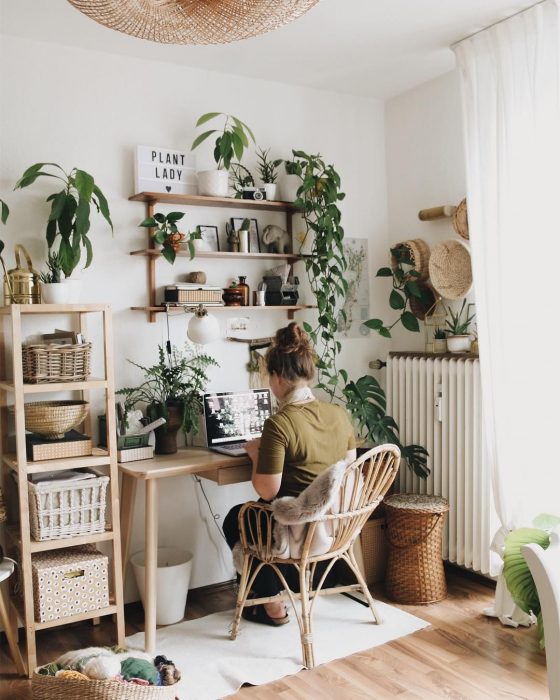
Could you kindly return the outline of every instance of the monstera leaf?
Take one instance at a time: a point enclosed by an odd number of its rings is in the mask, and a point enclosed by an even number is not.
[[[505,539],[504,560],[503,574],[510,593],[516,605],[528,614],[532,612],[535,616],[540,617],[541,608],[536,587],[528,566],[521,551],[521,547],[526,544],[535,543],[546,549],[550,543],[550,537],[548,533],[538,528],[520,528],[511,532]],[[542,622],[538,627],[542,646]]]

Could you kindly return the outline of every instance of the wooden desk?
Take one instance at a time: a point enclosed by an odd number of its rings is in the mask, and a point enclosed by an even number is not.
[[[203,448],[189,448],[180,450],[175,455],[160,455],[151,459],[125,463],[118,465],[122,475],[120,516],[123,572],[123,582],[128,562],[130,537],[137,481],[142,480],[146,481],[145,501],[145,650],[152,655],[155,650],[156,620],[156,591],[158,523],[158,489],[160,479],[189,475],[196,475],[210,479],[221,485],[243,482],[251,480],[251,464],[248,457],[230,457],[213,452]]]

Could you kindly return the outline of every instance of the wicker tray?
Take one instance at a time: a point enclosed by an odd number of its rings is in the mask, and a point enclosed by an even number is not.
[[[31,533],[34,539],[40,541],[104,532],[106,528],[105,516],[106,506],[106,494],[109,476],[99,475],[94,478],[81,481],[42,482],[38,483],[28,482]]]
[[[68,344],[64,345],[48,344],[23,346],[22,351],[23,375],[24,383],[43,383],[81,381],[86,380],[90,374],[91,342],[82,344]]]
[[[110,680],[58,679],[52,676],[40,675],[37,668],[33,673],[32,682],[32,691],[34,700],[59,700],[63,699],[72,700],[79,698],[83,700],[175,700],[177,693],[177,686],[144,686],[122,683]]]

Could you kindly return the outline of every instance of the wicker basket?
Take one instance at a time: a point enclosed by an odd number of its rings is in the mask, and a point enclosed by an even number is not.
[[[427,280],[429,276],[429,269],[430,249],[427,243],[421,239],[414,239],[402,242],[392,246],[392,249],[402,250],[403,253],[407,253],[407,256],[414,268],[419,274],[417,280],[422,281]],[[391,258],[391,267],[394,271],[397,267],[397,261],[393,255]]]
[[[37,668],[33,673],[32,682],[32,692],[34,700],[73,700],[77,698],[81,700],[175,700],[177,693],[177,686],[145,686],[130,684],[124,684],[120,682],[109,680],[60,679],[52,676],[40,675]]]
[[[439,243],[433,248],[429,263],[430,279],[433,287],[443,298],[454,300],[464,298],[471,290],[473,282],[470,251],[467,245],[460,240],[450,239]]]
[[[31,345],[22,347],[23,377],[25,383],[41,383],[82,381],[88,379],[90,372],[91,342],[82,344],[73,344],[59,345],[55,344]]]
[[[385,499],[387,523],[387,534],[389,545],[389,555],[385,580],[386,591],[389,598],[397,602],[407,604],[427,604],[442,600],[447,596],[447,592],[442,557],[442,532],[445,515],[449,509],[448,502],[442,497],[406,494],[398,494]]]
[[[371,586],[383,580],[385,575],[388,549],[386,535],[386,522],[384,517],[372,517],[365,524],[361,531],[360,540],[362,551],[364,567],[364,575],[367,585]]]
[[[52,440],[63,439],[66,433],[82,423],[85,419],[89,411],[89,403],[84,401],[64,400],[60,401],[47,401],[26,403],[24,407],[26,430]]]
[[[105,516],[106,506],[106,494],[109,476],[99,475],[94,478],[81,481],[42,482],[38,483],[28,482],[31,534],[36,541],[49,540],[104,532],[106,528]]]

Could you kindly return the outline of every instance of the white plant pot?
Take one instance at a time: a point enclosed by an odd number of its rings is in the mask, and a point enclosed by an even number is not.
[[[195,252],[209,252],[209,247],[207,242],[203,239],[193,239],[192,241]],[[188,246],[185,242],[185,247],[188,251]]]
[[[438,338],[434,338],[432,342],[433,352],[436,353],[445,353],[447,350],[447,341],[444,337],[443,339]]]
[[[53,304],[66,304],[70,302],[71,286],[64,282],[60,282],[58,283],[41,283],[41,295],[42,303]]]
[[[81,300],[82,292],[82,288],[83,284],[82,279],[78,278],[67,278],[60,283],[68,287],[68,303],[77,303]]]
[[[249,252],[249,230],[238,230],[239,240],[239,252],[244,253]]]
[[[297,191],[301,184],[301,179],[296,175],[283,174],[279,183],[281,201],[292,202],[297,198]]]
[[[276,183],[263,183],[263,189],[265,190],[266,200],[269,201],[276,201],[277,187]]]
[[[447,347],[450,353],[454,353],[469,352],[471,344],[471,339],[470,335],[451,335],[447,337]]]
[[[200,195],[218,197],[228,197],[228,180],[229,174],[227,170],[215,170],[200,171],[197,173],[198,183],[198,190]]]

